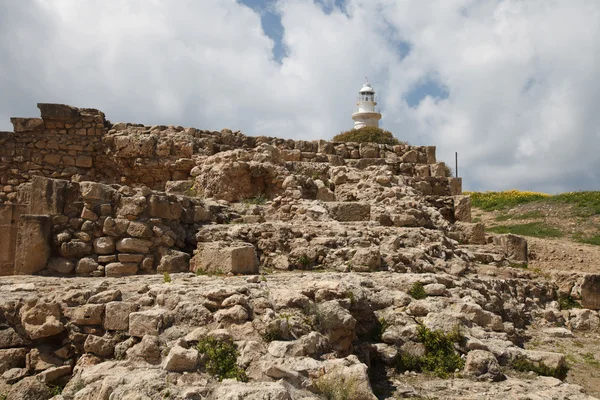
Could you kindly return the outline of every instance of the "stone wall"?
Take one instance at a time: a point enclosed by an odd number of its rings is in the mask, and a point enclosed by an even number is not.
[[[324,140],[312,141],[299,141],[261,136],[251,137],[228,130],[212,132],[178,126],[148,126],[126,123],[111,124],[102,112],[94,109],[81,109],[65,105],[40,103],[41,118],[11,118],[15,132],[0,132],[0,202],[19,203],[18,186],[31,181],[33,175],[73,181],[95,181],[109,184],[116,183],[133,186],[145,185],[153,189],[164,190],[167,181],[188,179],[192,170],[207,157],[223,152],[239,149],[254,149],[263,145],[269,145],[279,149],[288,169],[302,169],[304,164],[317,164],[335,166],[345,165],[361,169],[379,165],[393,165],[397,173],[411,178],[408,183],[425,194],[446,195],[460,194],[460,180],[445,177],[444,164],[436,162],[434,146],[385,145],[329,142]]]

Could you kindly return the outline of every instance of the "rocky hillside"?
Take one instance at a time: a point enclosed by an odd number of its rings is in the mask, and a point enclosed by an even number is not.
[[[483,223],[472,223],[469,197],[460,195],[460,179],[446,177],[443,165],[435,160],[435,148],[248,137],[231,131],[203,132],[192,128],[110,124],[99,111],[41,104],[42,119],[15,119],[15,132],[0,136],[5,143],[0,174],[6,185],[0,208],[0,237],[5,250],[0,260],[0,398],[29,400],[206,399],[477,399],[591,399],[600,392],[592,379],[582,379],[582,371],[560,350],[574,345],[592,351],[600,322],[600,275],[576,272],[557,279],[530,271],[527,240],[512,234],[485,234]],[[93,149],[73,147],[88,135],[93,135]],[[86,164],[71,167],[69,157],[85,156]]]

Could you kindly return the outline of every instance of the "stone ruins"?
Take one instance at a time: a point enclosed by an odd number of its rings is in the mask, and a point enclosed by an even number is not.
[[[593,275],[572,276],[559,283],[533,277],[522,267],[528,258],[526,239],[512,235],[487,235],[481,223],[471,223],[470,198],[461,194],[461,179],[446,176],[445,165],[436,161],[435,147],[304,141],[245,135],[225,129],[218,133],[177,126],[151,126],[109,122],[101,111],[54,104],[38,104],[42,118],[11,118],[15,132],[0,132],[0,311],[0,394],[9,399],[324,399],[419,398],[433,393],[440,398],[591,399],[579,386],[548,376],[504,374],[518,361],[536,370],[563,371],[567,366],[564,354],[523,349],[531,325],[546,327],[549,338],[599,328],[600,279]],[[465,367],[444,378],[397,371],[401,355],[422,356],[428,352],[418,334],[423,327],[448,333],[458,328],[464,340],[455,347]],[[208,370],[206,358],[195,346],[206,337],[237,345],[237,367],[248,379],[223,379]],[[584,309],[561,310],[557,301],[561,296],[582,300]]]

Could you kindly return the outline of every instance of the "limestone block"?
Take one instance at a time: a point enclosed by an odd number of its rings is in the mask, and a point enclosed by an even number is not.
[[[359,248],[353,256],[351,261],[353,270],[359,272],[364,272],[375,271],[381,267],[381,256],[380,252],[377,248],[371,247],[373,248]]]
[[[170,203],[166,196],[152,195],[148,199],[148,208],[150,216],[155,218],[159,218],[171,220],[178,220],[181,216],[183,210],[180,204],[174,203]]]
[[[117,215],[123,217],[135,217],[139,216],[146,210],[147,204],[146,198],[143,196],[135,196],[133,197],[122,197],[117,211]]]
[[[190,195],[195,181],[187,180],[180,180],[178,181],[167,181],[165,185],[165,191],[167,194],[171,194]]]
[[[214,218],[213,217],[212,213],[202,206],[195,206],[194,209],[194,222],[205,222],[210,221]]]
[[[137,311],[138,307],[135,303],[115,301],[111,301],[105,305],[105,311],[104,328],[108,330],[114,330],[127,331],[129,328],[129,315],[133,312]]]
[[[114,138],[114,142],[116,150],[116,156],[126,158],[149,157],[153,157],[154,155],[157,136],[152,134],[148,135],[135,135],[137,136],[129,135],[117,136]]]
[[[461,195],[459,196],[454,196],[454,217],[456,221],[467,222],[471,222],[471,201],[470,196]]]
[[[455,231],[459,233],[459,237],[458,238],[459,242],[467,244],[485,244],[486,242],[484,229],[484,225],[482,223],[478,223],[456,222],[454,226]]]
[[[504,376],[501,371],[499,364],[494,354],[488,351],[480,350],[473,350],[468,353],[464,370],[466,374],[476,377],[479,380],[487,380],[496,382],[502,380]]]
[[[138,263],[129,263],[113,262],[105,266],[105,275],[108,277],[116,277],[120,276],[133,275],[137,273],[138,269]]]
[[[26,377],[12,386],[7,395],[7,399],[22,400],[47,400],[53,397],[50,387],[48,386],[36,377]]]
[[[84,168],[92,168],[93,166],[93,159],[91,156],[81,155],[75,159],[75,163],[77,167]]]
[[[427,162],[427,164],[432,164],[436,163],[436,147],[434,146],[429,146],[425,147]]]
[[[119,237],[125,234],[129,225],[130,221],[126,219],[116,218],[107,217],[104,222],[103,229],[103,233],[107,235],[115,237]]]
[[[38,339],[55,335],[62,332],[64,328],[63,324],[60,322],[61,314],[61,310],[58,303],[40,303],[32,306],[26,305],[20,310],[20,315],[21,323],[28,337],[32,339]]]
[[[6,371],[13,368],[20,368],[25,367],[26,363],[26,359],[27,351],[25,348],[16,348],[14,349],[4,349],[0,350],[0,374],[2,374]]]
[[[585,276],[581,289],[582,303],[583,307],[589,309],[596,310],[600,310],[600,275],[596,274],[591,274]]]
[[[335,200],[335,196],[334,194],[326,184],[321,180],[316,180],[315,183],[317,187],[317,191],[316,198],[318,200],[329,202],[331,202]]]
[[[119,252],[128,253],[148,253],[153,242],[148,240],[135,238],[125,238],[118,241],[116,247]]]
[[[75,268],[75,264],[71,261],[65,258],[52,258],[48,263],[47,269],[54,273],[62,274],[64,275],[71,274]]]
[[[370,220],[371,205],[367,203],[353,202],[332,202],[326,203],[326,207],[332,218],[340,222],[359,221],[366,221]]]
[[[144,256],[143,254],[142,254],[141,254],[120,253],[119,255],[118,253],[118,261],[124,263],[134,263],[138,264],[143,260]]]
[[[145,311],[129,313],[129,336],[142,337],[146,335],[151,335],[158,336],[162,329],[164,321],[164,317],[167,311],[163,309],[153,309]]]
[[[502,248],[503,251],[507,259],[514,261],[528,263],[528,251],[527,240],[523,237],[517,235],[509,234],[499,236],[497,240]]]
[[[40,381],[46,384],[49,384],[57,380],[62,377],[69,375],[72,371],[72,367],[69,365],[63,365],[65,366],[52,367],[48,369],[43,371],[36,376]]]
[[[172,250],[168,250],[162,253],[159,260],[159,264],[157,268],[157,273],[172,272],[185,272],[190,270],[190,258],[189,254],[180,251]]]
[[[42,119],[45,121],[47,120],[56,121],[68,121],[74,123],[81,118],[80,114],[79,109],[68,105],[56,104],[42,103],[38,103],[37,106],[40,110]]]
[[[13,125],[13,129],[15,133],[38,131],[38,132],[43,131],[45,127],[44,122],[41,118],[18,118],[12,117],[14,118],[10,118],[10,121]]]
[[[86,201],[94,202],[99,201],[110,201],[116,193],[116,190],[107,185],[95,182],[87,181],[83,182],[80,182],[79,185],[82,197]]]
[[[461,195],[462,193],[462,178],[458,177],[453,177],[455,178],[448,178],[448,181],[450,189],[450,195],[453,196]]]
[[[89,334],[84,343],[84,350],[86,353],[90,353],[106,358],[111,357],[114,353],[114,343],[112,340]]]
[[[76,240],[72,240],[61,244],[60,251],[60,255],[66,258],[80,258],[85,256],[91,254],[92,250],[92,244]]]
[[[198,360],[198,351],[194,349],[186,349],[180,346],[174,346],[169,352],[168,356],[165,359],[163,366],[164,370],[175,372],[181,372],[195,370]]]
[[[94,240],[93,245],[94,251],[96,254],[103,255],[111,254],[115,252],[116,247],[114,239],[111,237],[101,237]]]
[[[139,343],[135,345],[126,351],[127,357],[130,360],[135,361],[142,360],[147,362],[151,364],[159,364],[161,359],[160,346],[160,342],[157,336],[151,335],[145,335]]]
[[[141,222],[131,221],[127,229],[127,233],[131,236],[137,238],[151,238],[153,235],[152,230],[148,224]]]
[[[377,144],[371,143],[361,143],[359,149],[361,159],[362,158],[379,158],[379,148]]]
[[[17,237],[15,261],[15,274],[33,274],[44,269],[51,255],[50,238],[52,226],[51,218],[47,216],[37,215],[21,215],[19,219],[19,225]]]
[[[33,176],[30,194],[30,213],[38,215],[59,215],[63,214],[65,204],[67,181],[51,179],[38,176]]]
[[[65,316],[70,319],[72,323],[79,325],[101,325],[103,320],[104,310],[104,304],[87,304],[79,307],[69,307],[65,309]]]
[[[252,245],[244,242],[210,242],[208,243],[198,243],[198,247],[197,252],[190,264],[191,271],[202,270],[200,271],[241,274],[254,274],[258,272],[259,263],[255,249]]]
[[[2,349],[22,346],[26,343],[24,339],[11,327],[6,327],[0,330],[0,349]]]

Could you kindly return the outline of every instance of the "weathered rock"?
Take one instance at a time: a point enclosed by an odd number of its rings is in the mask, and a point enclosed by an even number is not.
[[[52,225],[50,217],[39,215],[22,215],[19,220],[18,233],[16,245],[15,265],[14,274],[34,274],[44,269],[51,255],[50,236]]]
[[[65,316],[70,319],[72,323],[79,325],[102,325],[104,313],[104,304],[88,304],[78,307],[71,307],[65,309]]]
[[[116,247],[119,252],[128,253],[149,253],[150,248],[153,244],[151,241],[143,239],[130,238],[126,238],[118,241]]]
[[[134,361],[138,360],[142,360],[147,362],[151,364],[159,364],[161,360],[160,345],[158,337],[154,335],[145,335],[139,343],[127,350],[127,358]]]
[[[167,311],[163,309],[153,309],[145,311],[129,313],[129,332],[130,336],[142,337],[146,335],[158,335],[162,329],[164,324],[164,317]]]
[[[104,304],[115,301],[120,299],[122,294],[120,290],[117,289],[113,290],[105,290],[96,294],[92,296],[88,299],[88,303],[93,304]]]
[[[48,263],[47,267],[51,272],[64,275],[71,274],[74,270],[75,266],[73,262],[65,258],[52,258]]]
[[[240,242],[211,242],[207,243],[198,243],[198,249],[196,254],[190,262],[190,267],[193,272],[198,270],[215,273],[257,274],[259,265],[255,249],[251,244]]]
[[[511,234],[508,234],[499,236],[499,242],[504,252],[507,259],[518,262],[528,263],[528,250],[527,243],[526,239],[520,236],[515,235]]]
[[[161,273],[168,272],[184,272],[190,270],[190,256],[186,253],[180,251],[172,250],[168,250],[160,257],[159,264],[157,268],[157,272]]]
[[[116,262],[106,265],[105,269],[105,273],[107,277],[116,277],[128,275],[133,275],[137,273],[138,269],[138,263],[124,263]]]
[[[181,372],[195,370],[198,360],[198,351],[194,349],[186,349],[180,346],[174,346],[170,351],[163,364],[163,368],[168,371],[177,372]]]
[[[597,275],[586,275],[584,279],[583,283],[581,287],[581,291],[582,303],[583,307],[594,310],[600,310],[600,275],[596,274]]]
[[[347,202],[331,202],[325,204],[332,218],[340,222],[359,221],[367,221],[370,219],[371,207],[369,203]]]
[[[24,306],[20,312],[21,323],[27,335],[32,339],[38,339],[55,335],[62,332],[64,328],[63,324],[60,322],[61,314],[61,310],[58,303],[40,303],[33,306]]]
[[[473,350],[473,351],[468,352],[464,370],[467,375],[471,375],[481,380],[488,380],[496,382],[504,379],[504,375],[502,373],[498,362],[495,356],[490,352],[482,350]]]
[[[332,347],[341,354],[347,354],[351,348],[351,343],[354,338],[354,329],[356,325],[356,321],[349,311],[343,308],[337,301],[333,300],[322,303],[318,305],[319,319],[320,324],[323,330],[322,332],[326,334]]]
[[[61,378],[70,374],[72,370],[71,366],[65,365],[66,366],[53,367],[41,372],[37,377],[40,381],[46,384],[49,384]]]
[[[127,331],[129,328],[129,315],[137,310],[138,306],[134,303],[115,301],[108,302],[105,307],[105,311],[104,328],[108,330],[114,330]]]
[[[378,270],[381,266],[381,256],[380,251],[376,248],[368,248],[364,249],[362,248],[357,250],[352,259],[352,267],[354,271],[361,272],[365,272]]]
[[[53,397],[50,388],[35,377],[28,377],[13,385],[7,395],[7,399],[16,400],[47,400]]]
[[[116,245],[115,247],[115,242],[113,238],[109,236],[106,236],[95,239],[93,245],[95,253],[101,255],[113,254],[115,251]],[[106,221],[105,224],[106,227]]]
[[[97,261],[93,258],[91,257],[87,257],[79,260],[76,267],[75,272],[78,274],[86,275],[91,273],[97,270],[99,265]]]
[[[19,347],[25,344],[25,340],[11,327],[5,327],[2,329],[0,329],[0,349],[10,348],[15,347]]]
[[[98,336],[92,335],[88,335],[86,340],[84,344],[84,348],[85,352],[94,354],[105,358],[112,357],[114,353],[114,343],[112,340],[108,339]]]
[[[21,368],[25,367],[26,363],[26,359],[27,351],[25,348],[16,348],[12,349],[0,349],[0,374],[2,374],[6,371],[13,368]]]

